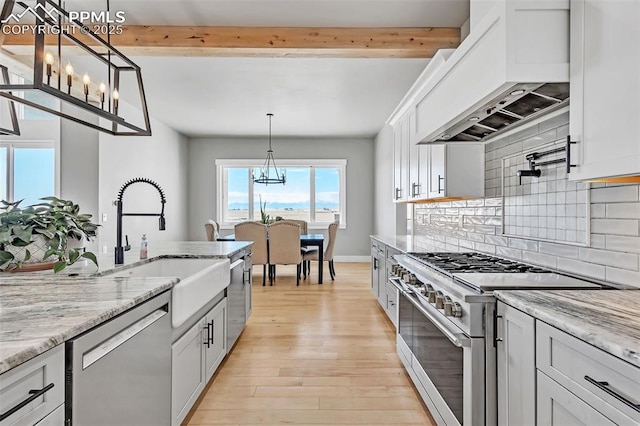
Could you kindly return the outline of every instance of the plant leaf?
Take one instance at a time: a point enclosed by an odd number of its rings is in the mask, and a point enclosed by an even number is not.
[[[79,250],[75,248],[69,250],[69,264],[71,264],[75,263],[80,256]]]
[[[91,252],[86,252],[82,254],[81,257],[91,260],[97,267],[98,265],[98,263],[97,258],[95,254]]]
[[[4,268],[8,263],[14,260],[14,257],[12,253],[4,251],[0,251],[0,268]]]
[[[55,263],[54,268],[54,273],[58,273],[66,268],[67,264],[67,263],[63,261],[59,261]]]
[[[31,257],[31,252],[27,249],[25,249],[25,255],[23,261],[24,262],[28,261]]]

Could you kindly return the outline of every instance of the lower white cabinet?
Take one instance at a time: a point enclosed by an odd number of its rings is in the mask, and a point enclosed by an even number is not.
[[[554,425],[559,426],[582,425],[640,425],[640,368],[606,352],[544,322],[534,318],[502,302],[498,302],[497,356],[498,366],[498,425]]]
[[[34,425],[41,426],[60,426],[64,424],[65,420],[65,406],[66,405],[62,404],[52,412],[36,424]]]
[[[535,379],[536,375],[535,352],[535,319],[528,315],[516,309],[498,301],[497,311],[498,317],[497,343],[498,403],[498,423],[506,425],[535,425]]]
[[[604,426],[617,424],[610,420],[552,379],[540,371],[538,371],[537,398],[537,425],[542,426],[562,426],[593,425]]]
[[[64,408],[60,417],[59,407],[64,403],[65,393],[65,356],[64,345],[59,345],[0,375],[0,416],[4,419],[0,420],[0,426],[16,425],[53,424],[50,420],[40,424],[52,413],[58,410],[57,417],[63,419],[55,425],[62,425],[64,421]]]
[[[213,375],[226,353],[226,319],[227,299],[225,298],[199,320],[172,345],[172,425],[180,425],[199,396],[208,381]]]

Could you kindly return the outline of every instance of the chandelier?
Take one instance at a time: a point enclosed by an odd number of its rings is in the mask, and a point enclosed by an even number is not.
[[[0,127],[0,135],[12,135],[19,136],[20,132],[19,125],[16,112],[15,103],[7,98],[6,100],[7,106],[6,110],[7,110],[9,115],[8,119],[10,120],[11,124],[11,128]],[[2,84],[9,84],[10,80],[9,73],[7,67],[3,65],[0,65],[0,72],[2,79]]]
[[[269,146],[267,152],[267,156],[258,178],[256,178],[254,174],[253,179],[255,183],[263,184],[267,185],[272,184],[285,184],[286,178],[284,168],[278,171],[273,154],[271,138],[271,121],[274,114],[270,113],[266,113],[269,119],[269,136],[268,140]]]
[[[23,77],[16,82],[3,81],[0,85],[0,97],[38,109],[112,135],[133,136],[151,136],[150,120],[139,66],[111,45],[111,35],[114,24],[94,25],[88,26],[74,17],[57,2],[50,0],[36,0],[33,6],[21,1],[5,0],[0,23],[4,34],[11,35],[16,43],[3,46],[3,50],[13,47],[22,48],[34,47],[33,62],[26,63],[14,58],[17,76]],[[11,27],[20,28],[23,20],[36,20],[32,31],[28,33],[13,33]],[[75,72],[80,68],[92,70],[82,73]],[[106,16],[109,16],[109,0],[107,0]],[[127,88],[135,87],[132,91],[124,89],[125,82]],[[71,62],[72,58],[76,63],[76,70]],[[79,53],[83,59],[75,58]]]

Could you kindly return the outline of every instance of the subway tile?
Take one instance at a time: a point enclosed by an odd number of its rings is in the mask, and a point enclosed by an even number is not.
[[[582,276],[595,278],[596,279],[605,280],[605,267],[603,266],[576,260],[562,258],[558,258],[558,269],[564,271],[577,274]]]
[[[467,233],[467,239],[474,242],[485,242],[485,238],[484,234],[474,233]]]
[[[605,250],[601,250],[589,248],[579,248],[579,257],[582,261],[606,266],[610,266],[629,270],[638,271],[639,264],[638,263],[638,254],[613,252]]]
[[[640,253],[640,237],[620,236],[610,235],[606,235],[606,249],[616,251],[623,252]]]
[[[629,285],[640,288],[640,272],[631,271],[609,267],[605,267],[605,278],[607,282]]]
[[[495,254],[496,252],[496,247],[492,245],[477,242],[473,242],[472,245],[473,249],[484,253]]]
[[[544,132],[550,129],[554,129],[561,126],[565,125],[569,123],[569,113],[568,111],[564,113],[544,121],[539,124],[539,128],[540,132]]]
[[[517,249],[514,249],[506,247],[497,246],[496,249],[496,255],[501,256],[507,257],[513,259],[521,260],[522,258],[522,251]]]
[[[594,218],[605,218],[606,216],[606,205],[604,204],[591,204],[591,217]]]
[[[459,246],[462,247],[470,249],[473,249],[473,243],[469,241],[465,240],[459,240]]]
[[[637,202],[639,199],[639,193],[638,189],[640,185],[627,185],[625,186],[621,186],[591,189],[591,203],[604,203],[627,202]]]
[[[535,125],[519,131],[509,136],[509,141],[513,143],[513,142],[520,141],[524,139],[532,137],[539,133],[539,126]]]
[[[606,244],[606,237],[603,235],[591,235],[590,240],[590,244],[592,248],[603,249],[605,248]]]
[[[564,125],[557,128],[557,138],[560,139],[566,138],[569,134],[570,130],[568,123],[567,125]]]
[[[523,250],[532,251],[538,251],[539,247],[539,243],[536,241],[523,239],[513,238],[509,238],[509,247]]]
[[[539,265],[556,269],[557,267],[558,258],[555,256],[547,255],[529,251],[523,251],[523,255],[522,259],[523,261],[533,263]]]
[[[523,150],[531,150],[538,146],[547,144],[556,140],[556,135],[557,133],[555,128],[545,131],[527,139],[523,140]]]
[[[484,238],[485,243],[486,243],[498,246],[508,246],[508,239],[507,237],[492,235],[485,235]]]
[[[579,251],[578,247],[570,245],[544,242],[539,242],[539,252],[545,254],[546,254],[568,258],[578,259],[579,255]]]
[[[631,219],[640,219],[640,201],[635,203],[618,203],[606,204],[606,218]]]
[[[618,235],[635,236],[639,236],[639,220],[617,219],[591,219],[591,232],[597,234]]]

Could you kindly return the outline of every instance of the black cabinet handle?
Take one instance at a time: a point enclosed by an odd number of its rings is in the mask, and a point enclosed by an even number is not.
[[[207,336],[204,343],[202,343],[208,347],[206,348],[210,348],[210,346],[213,342],[212,341],[212,331],[213,319],[211,322],[206,324]]]
[[[395,188],[395,200],[398,200],[400,197],[401,188]]]
[[[375,271],[376,270],[378,269],[378,259],[376,258],[373,259],[374,261],[373,267]]]
[[[575,165],[571,164],[571,146],[572,144],[576,144],[578,142],[572,141],[571,142],[571,137],[572,136],[568,135],[566,141],[566,172],[568,175],[571,171],[572,166],[573,167],[578,167]]]
[[[445,178],[440,175],[438,175],[438,193],[441,193],[442,191],[441,183],[444,179]]]
[[[611,388],[608,382],[604,381],[598,381],[592,378],[585,374],[584,379],[600,389],[623,403],[638,412],[640,412],[640,404],[631,401]]]
[[[45,387],[39,390],[29,390],[30,396],[21,402],[4,413],[0,414],[0,421],[4,420],[36,399],[43,395],[48,391],[54,387],[53,382]]]

